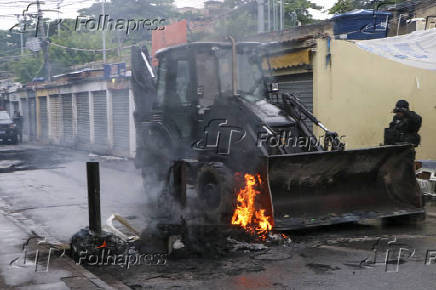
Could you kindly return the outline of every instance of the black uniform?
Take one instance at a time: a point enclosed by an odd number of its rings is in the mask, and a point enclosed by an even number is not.
[[[23,117],[19,114],[15,114],[13,120],[16,126],[18,132],[19,142],[22,142],[23,136]]]
[[[393,111],[399,110],[404,113],[404,117],[400,118],[395,115],[392,122],[389,124],[389,128],[385,129],[385,144],[387,145],[402,144],[406,143],[413,144],[416,148],[420,143],[420,136],[418,133],[422,123],[422,118],[417,114],[413,111],[408,111],[408,102],[407,104],[407,108],[397,108]]]

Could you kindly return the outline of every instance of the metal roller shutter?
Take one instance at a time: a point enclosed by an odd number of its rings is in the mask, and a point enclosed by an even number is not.
[[[65,144],[70,145],[73,143],[73,136],[72,105],[72,94],[66,94],[62,95],[62,109],[63,131],[63,138],[62,142]]]
[[[89,99],[88,92],[84,93],[79,93],[77,96],[77,137],[78,145],[86,146],[90,144],[90,132],[89,109]]]
[[[19,111],[19,103],[20,102],[16,101],[11,102],[13,103],[13,112],[11,113],[14,113],[18,111]]]
[[[307,74],[304,74],[289,76],[278,80],[279,86],[280,91],[290,93],[295,95],[304,105],[310,112],[313,112],[313,76],[312,72]],[[310,129],[312,129],[313,123],[307,120],[306,123]]]
[[[115,152],[125,155],[128,155],[129,151],[129,92],[127,88],[122,90],[113,90],[112,93],[113,132],[113,148]]]
[[[37,126],[36,113],[36,101],[34,97],[28,99],[29,103],[29,136],[32,141],[36,139]]]
[[[48,118],[47,103],[47,99],[44,95],[43,97],[39,97],[39,111],[40,131],[41,129],[39,139],[43,142],[48,142]]]
[[[97,91],[93,93],[94,115],[94,131],[95,149],[100,151],[104,151],[108,149],[107,126],[107,108],[106,95],[106,91]]]
[[[27,140],[29,139],[30,131],[29,132],[30,124],[29,107],[28,100],[23,98],[21,100],[22,107],[23,125],[23,137],[26,136]]]
[[[51,120],[50,118],[51,132],[51,139],[56,143],[60,143],[63,131],[62,124],[62,99],[58,96],[60,95],[51,95],[50,98],[50,114]]]

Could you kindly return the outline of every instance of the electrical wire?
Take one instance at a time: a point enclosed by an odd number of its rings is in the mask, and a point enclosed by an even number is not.
[[[147,41],[143,41],[135,44],[130,45],[121,47],[108,48],[104,49],[93,49],[83,48],[69,47],[55,43],[51,42],[49,42],[49,46],[50,45],[61,48],[74,51],[79,51],[92,52],[97,53],[105,51],[111,51],[121,49],[128,49],[134,46],[142,44]]]
[[[4,56],[0,57],[0,60],[14,58],[19,58],[25,56],[29,56],[32,54],[24,54],[22,55],[18,55],[8,56]]]

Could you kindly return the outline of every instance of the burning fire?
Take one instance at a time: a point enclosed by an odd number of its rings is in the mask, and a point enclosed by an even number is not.
[[[260,209],[256,210],[255,201],[256,195],[260,194],[260,191],[256,189],[257,181],[260,185],[262,181],[259,174],[255,177],[254,175],[248,174],[244,175],[245,182],[245,186],[238,192],[237,199],[237,205],[232,217],[232,225],[239,225],[247,231],[253,233],[257,233],[261,235],[266,233],[272,229],[271,217],[265,215],[265,209]]]

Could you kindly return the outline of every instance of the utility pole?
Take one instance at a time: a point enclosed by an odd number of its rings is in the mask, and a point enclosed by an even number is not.
[[[284,30],[284,0],[280,0],[280,30]]]
[[[121,39],[120,34],[117,30],[116,33],[115,32],[117,38],[118,50],[117,48],[118,56],[119,57],[121,57]]]
[[[263,33],[264,31],[265,24],[264,21],[264,0],[257,0],[257,21],[258,23],[257,28],[257,32],[259,33]]]
[[[106,64],[106,45],[105,32],[105,28],[103,24],[102,33],[102,39],[103,57],[103,63]],[[102,6],[102,16],[104,20],[105,18],[105,4],[106,0],[101,0]]]
[[[48,39],[48,35],[45,34],[45,30],[42,11],[40,7],[40,2],[41,1],[37,0],[37,19],[36,36],[40,39],[43,52],[44,61],[44,65],[46,72],[46,77],[47,81],[51,82],[51,68],[49,60],[48,47],[49,46]],[[39,30],[41,27],[41,32],[39,35]],[[41,26],[40,22],[41,20],[42,24]]]
[[[277,0],[272,0],[272,25],[273,23],[272,28],[272,30],[275,31],[276,29],[276,18],[275,11],[276,13],[275,2]]]
[[[277,16],[278,12],[278,5],[277,0],[272,0],[273,2],[273,30],[276,31],[279,29],[279,20]]]
[[[58,20],[57,18],[58,23],[57,26],[58,26],[57,28],[58,36],[60,36],[60,22],[61,24],[60,17],[60,4],[61,4],[63,0],[59,0],[57,4]]]
[[[271,0],[266,0],[268,1],[267,5],[268,21],[268,32],[272,31],[271,30]]]
[[[18,23],[20,24],[20,52],[22,56],[24,53],[23,40],[24,42],[24,34],[23,36],[24,32],[23,23],[24,22],[20,21],[20,14],[16,14]]]

